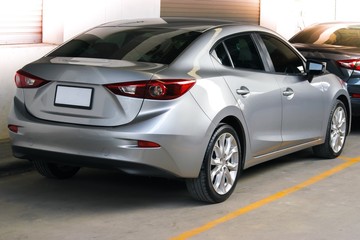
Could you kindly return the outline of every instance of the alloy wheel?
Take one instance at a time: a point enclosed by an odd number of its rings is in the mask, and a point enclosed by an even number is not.
[[[342,148],[344,144],[346,136],[346,114],[344,110],[340,105],[334,112],[332,119],[331,126],[330,141],[330,145],[332,149],[335,153],[338,153]]]
[[[211,178],[211,182],[214,189],[218,194],[222,195],[227,193],[232,187],[236,181],[239,163],[238,151],[238,147],[237,142],[233,135],[229,133],[224,133],[218,137],[212,151],[211,158],[210,174]]]

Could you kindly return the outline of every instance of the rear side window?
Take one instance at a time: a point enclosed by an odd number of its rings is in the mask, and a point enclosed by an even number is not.
[[[256,48],[252,40],[250,35],[242,35],[240,36],[236,36],[228,39],[218,45],[214,50],[212,54],[220,63],[226,66],[232,66],[235,68],[241,68],[259,70],[264,70],[264,66]]]
[[[277,38],[267,35],[260,35],[266,47],[272,61],[275,71],[279,73],[294,74],[302,74],[305,72],[304,63],[300,57],[291,49],[285,44]]]
[[[227,51],[223,43],[219,43],[216,48],[213,50],[211,54],[217,61],[223,65],[232,67],[232,63],[230,59]]]
[[[241,35],[243,36],[238,36],[225,40],[224,42],[228,50],[235,68],[243,68],[259,70],[264,70],[264,67],[262,63],[261,59],[251,38],[250,35]]]
[[[57,49],[47,56],[54,57],[76,57],[93,58],[112,59],[132,61],[147,62],[169,64],[192,42],[202,33],[193,31],[178,29],[136,28],[114,27],[105,27],[101,28],[96,28],[75,38]]]

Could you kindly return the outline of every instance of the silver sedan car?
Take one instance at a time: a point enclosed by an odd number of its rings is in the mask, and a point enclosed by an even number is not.
[[[218,20],[165,18],[145,20],[113,22],[98,26],[77,36],[40,59],[25,66],[14,75],[17,90],[8,120],[8,125],[14,157],[31,160],[40,174],[50,178],[68,178],[76,174],[80,167],[115,168],[127,173],[154,176],[184,178],[191,196],[199,200],[214,203],[222,202],[231,196],[242,170],[263,162],[307,148],[312,147],[315,155],[324,158],[335,158],[342,152],[350,126],[351,113],[349,97],[345,83],[334,75],[324,73],[323,63],[308,61],[284,39],[275,33],[262,27]]]

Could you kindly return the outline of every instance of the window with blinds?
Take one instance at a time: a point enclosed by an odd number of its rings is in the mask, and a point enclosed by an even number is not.
[[[217,18],[221,19],[238,21],[242,22],[255,24],[259,24],[260,14],[260,0],[195,0],[197,1],[191,0],[161,0],[161,17],[189,17],[212,18]]]
[[[0,0],[0,44],[13,44],[36,43],[42,43],[42,0]]]

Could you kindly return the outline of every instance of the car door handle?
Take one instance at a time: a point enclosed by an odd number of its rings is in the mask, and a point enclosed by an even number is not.
[[[291,88],[287,88],[284,92],[283,90],[283,96],[289,97],[290,96],[294,94],[294,92]]]
[[[250,91],[247,87],[243,86],[241,87],[239,88],[241,89],[236,89],[236,93],[239,95],[240,95],[244,96],[249,94],[250,92]]]
[[[283,92],[283,96],[284,96],[288,99],[286,100],[290,100],[293,99],[294,95],[294,91],[290,88],[286,88],[285,92],[284,90]]]

